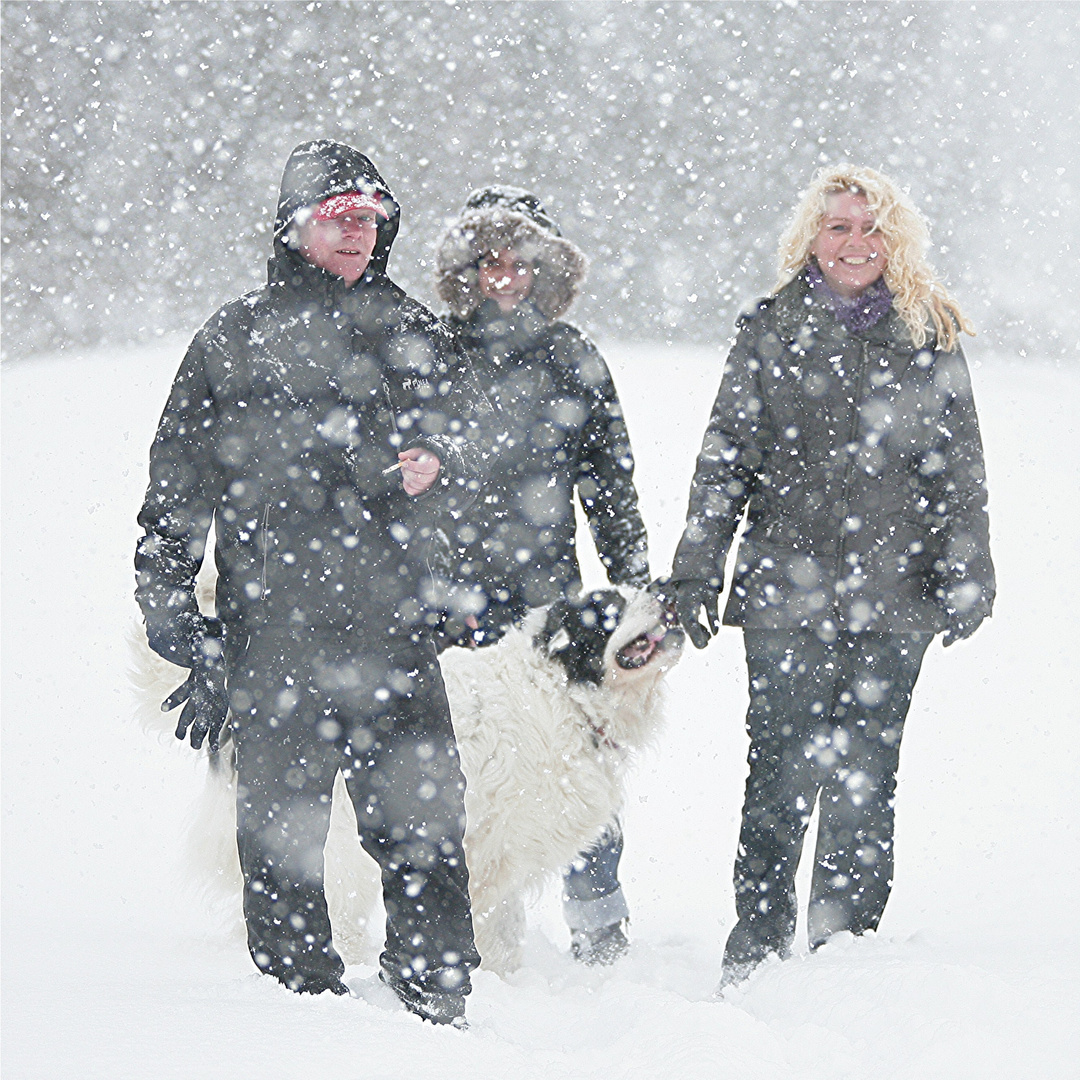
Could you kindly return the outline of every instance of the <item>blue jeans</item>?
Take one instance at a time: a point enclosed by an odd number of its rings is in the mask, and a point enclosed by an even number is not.
[[[623,837],[620,822],[616,818],[601,834],[594,845],[579,855],[563,875],[563,911],[566,922],[571,930],[595,931],[619,922],[629,916],[629,911],[617,874],[618,867],[623,848]]]

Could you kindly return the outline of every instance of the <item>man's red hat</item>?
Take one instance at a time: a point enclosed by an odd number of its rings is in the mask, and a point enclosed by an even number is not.
[[[352,191],[332,196],[317,205],[312,214],[312,219],[316,221],[330,220],[348,212],[360,209],[371,209],[385,218],[389,218],[389,213],[384,207],[381,200],[378,196],[356,191]]]

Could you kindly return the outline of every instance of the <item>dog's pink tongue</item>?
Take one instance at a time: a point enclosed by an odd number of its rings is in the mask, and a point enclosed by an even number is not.
[[[662,639],[662,634],[658,637],[649,634],[640,636],[626,645],[621,651],[623,657],[630,660],[647,659],[655,649],[658,641]]]

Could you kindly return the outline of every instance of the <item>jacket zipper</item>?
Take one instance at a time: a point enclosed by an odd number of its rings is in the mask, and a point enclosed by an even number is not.
[[[868,363],[868,343],[864,341],[861,346],[861,363],[852,403],[853,408],[848,437],[844,447],[848,459],[845,466],[843,492],[845,514],[840,523],[842,531],[838,548],[835,580],[839,582],[844,571],[845,553],[846,522],[850,512],[850,485],[855,466],[855,454],[849,449],[856,440],[858,433],[861,402]]]
[[[261,532],[263,553],[260,583],[260,603],[264,600],[267,593],[267,569],[269,542],[269,535],[268,522],[270,511],[270,503],[265,503],[261,527]]]
[[[388,384],[384,376],[381,381],[383,392],[388,406],[391,426],[395,435],[400,435],[396,419],[396,412],[392,400]]]

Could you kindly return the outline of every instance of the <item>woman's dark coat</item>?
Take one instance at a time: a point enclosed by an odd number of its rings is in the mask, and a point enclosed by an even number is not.
[[[398,207],[384,181],[365,156],[334,142],[314,142],[294,151],[283,178],[267,285],[224,306],[196,335],[177,375],[151,451],[151,482],[138,521],[146,532],[137,548],[138,593],[152,648],[178,664],[189,667],[205,636],[218,630],[199,614],[193,590],[211,520],[216,523],[217,614],[229,630],[266,626],[351,629],[364,636],[406,635],[430,621],[425,609],[426,549],[434,526],[450,511],[461,511],[474,499],[486,471],[479,424],[490,411],[443,324],[386,277],[386,262],[398,225]],[[309,264],[291,246],[288,229],[300,209],[342,192],[361,189],[379,196],[389,216],[379,219],[375,249],[366,276],[349,289],[342,279]],[[404,448],[427,446],[442,462],[436,487],[414,499],[404,494],[399,473],[383,474]]]
[[[586,514],[599,555],[613,583],[642,586],[648,583],[647,541],[633,480],[633,459],[621,408],[607,365],[591,342],[570,324],[546,319],[529,301],[504,316],[494,301],[486,300],[467,318],[449,321],[496,413],[497,439],[488,489],[459,525],[458,536],[468,541],[464,576],[482,585],[493,603],[501,600],[519,608],[550,604],[581,582],[575,544],[574,489]]]
[[[803,274],[741,321],[737,340],[729,356],[692,482],[687,524],[673,563],[673,579],[721,580],[729,548],[744,510],[749,510],[723,622],[756,629],[814,628],[824,630],[935,631],[990,614],[996,588],[990,555],[983,452],[964,354],[914,347],[905,325],[893,311],[861,336],[848,332],[812,293]]]

